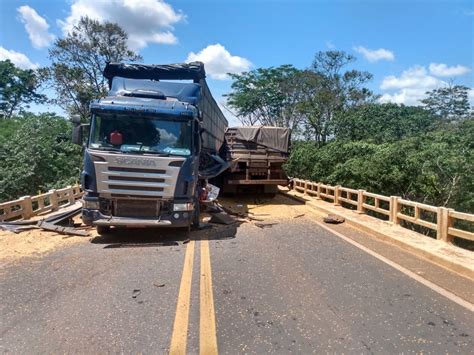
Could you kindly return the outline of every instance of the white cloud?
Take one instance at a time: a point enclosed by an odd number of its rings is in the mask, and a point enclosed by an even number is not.
[[[331,41],[326,41],[325,43],[326,47],[330,50],[332,50],[336,49],[336,45]]]
[[[383,93],[380,99],[381,102],[391,102],[409,105],[418,105],[420,100],[426,96],[425,93],[442,86],[447,85],[447,83],[433,76],[429,75],[425,67],[421,66],[414,66],[402,72],[401,76],[388,76],[384,78],[380,86],[382,90],[390,91],[399,90],[395,92],[389,92]]]
[[[28,57],[24,54],[13,50],[8,50],[0,46],[0,60],[9,60],[18,67],[24,69],[34,69],[40,66],[36,63],[32,63]]]
[[[441,63],[431,63],[429,66],[429,70],[432,75],[443,77],[447,77],[454,76],[463,75],[471,71],[472,70],[468,67],[460,65],[450,67],[445,64]]]
[[[34,9],[25,5],[17,8],[17,10],[28,34],[30,40],[33,46],[38,49],[48,47],[54,39],[55,37],[53,34],[49,33],[49,25],[44,18],[39,15]]]
[[[381,89],[390,89],[413,88],[432,88],[438,86],[442,81],[432,76],[428,75],[425,67],[421,66],[415,66],[403,71],[400,77],[392,76],[388,76],[384,78],[381,85]]]
[[[136,50],[146,47],[149,43],[174,44],[178,41],[176,37],[172,32],[174,29],[173,25],[177,23],[185,20],[185,16],[179,11],[175,11],[172,6],[162,0],[112,0],[108,1],[96,0],[73,0],[71,7],[69,16],[64,20],[58,20],[58,24],[62,29],[64,34],[69,33],[74,25],[78,23],[81,17],[85,16],[102,22],[106,21],[119,24],[129,35],[129,43],[130,47]]]
[[[249,70],[252,65],[250,61],[245,58],[231,55],[221,44],[208,45],[208,46],[197,53],[190,52],[185,62],[200,61],[204,63],[206,72],[212,79],[221,80],[229,79],[227,73],[240,73]]]
[[[372,50],[364,47],[362,46],[357,46],[359,47],[354,47],[354,50],[361,54],[370,62],[376,62],[380,60],[387,60],[392,61],[395,57],[393,52],[389,50],[381,48],[376,50]]]

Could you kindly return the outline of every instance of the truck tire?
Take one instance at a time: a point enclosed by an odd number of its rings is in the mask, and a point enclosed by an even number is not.
[[[191,227],[195,229],[199,228],[200,222],[200,206],[199,201],[200,200],[196,199],[195,208],[193,212],[191,224]]]
[[[102,235],[110,233],[110,227],[108,226],[97,226],[97,233],[100,235]]]

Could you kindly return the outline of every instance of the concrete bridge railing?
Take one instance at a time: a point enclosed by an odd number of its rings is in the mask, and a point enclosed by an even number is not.
[[[77,199],[81,198],[83,194],[79,185],[74,185],[60,189],[50,190],[49,192],[33,196],[24,196],[17,200],[0,203],[0,221],[5,221],[23,219],[28,219],[37,215],[54,211],[61,207],[75,203]]]
[[[442,207],[437,207],[403,199],[398,196],[387,196],[371,193],[364,190],[360,190],[352,189],[340,186],[334,186],[298,179],[293,179],[293,188],[297,191],[302,192],[306,195],[331,202],[335,205],[350,208],[361,214],[365,214],[368,211],[376,212],[371,216],[377,218],[377,214],[382,215],[381,219],[386,219],[394,225],[400,225],[401,221],[406,221],[435,231],[437,239],[447,242],[451,242],[455,236],[467,240],[474,241],[474,233],[471,232],[461,227],[455,227],[456,221],[462,221],[470,223],[474,223],[474,214],[458,212],[453,209]]]

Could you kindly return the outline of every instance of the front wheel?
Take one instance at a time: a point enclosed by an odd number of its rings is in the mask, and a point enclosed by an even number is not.
[[[97,226],[97,233],[100,235],[102,235],[110,233],[110,226]]]
[[[191,226],[193,228],[198,228],[200,224],[200,206],[199,201],[197,198],[196,201],[195,206],[192,217]]]

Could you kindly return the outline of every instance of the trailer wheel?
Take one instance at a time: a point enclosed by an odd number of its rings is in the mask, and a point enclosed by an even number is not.
[[[110,226],[97,226],[97,233],[100,235],[102,235],[110,233]]]

